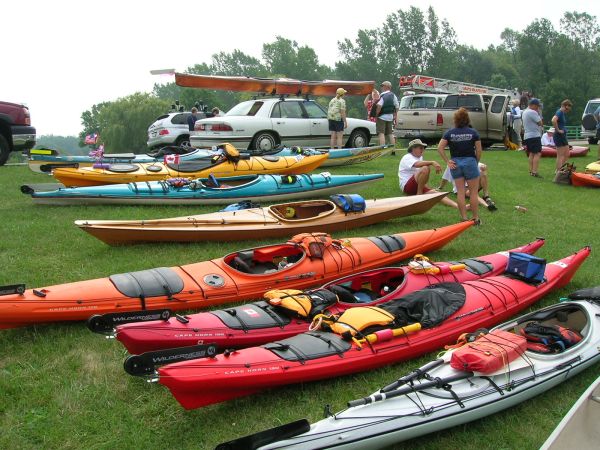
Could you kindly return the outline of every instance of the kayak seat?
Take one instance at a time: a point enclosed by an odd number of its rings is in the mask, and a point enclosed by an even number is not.
[[[233,259],[231,265],[233,268],[241,272],[251,274],[263,274],[268,271],[277,271],[277,265],[270,261],[256,261],[253,256],[254,251],[247,251],[239,252]]]
[[[128,173],[137,171],[139,167],[137,165],[129,164],[112,164],[106,169],[110,172],[123,173]]]
[[[340,302],[347,303],[357,303],[357,298],[353,294],[350,289],[343,286],[337,285],[330,285],[327,289],[337,295]]]
[[[477,275],[483,275],[489,272],[493,269],[493,265],[489,262],[473,259],[464,259],[457,262],[452,262],[449,264],[454,265],[463,264],[466,266],[466,270]]]
[[[376,245],[381,250],[386,253],[392,253],[396,251],[401,250],[405,248],[406,244],[405,240],[401,237],[394,235],[386,235],[382,236],[370,237],[368,239]]]
[[[242,330],[259,329],[266,328],[281,327],[290,323],[291,318],[283,314],[279,314],[270,304],[264,301],[261,301],[224,310],[217,310],[209,312],[219,318],[229,329]]]
[[[180,276],[172,269],[163,267],[159,268],[121,274],[111,275],[109,279],[120,293],[131,298],[144,298],[162,296],[170,296],[178,293],[182,291],[184,287],[184,283]]]
[[[263,345],[262,347],[271,351],[282,359],[289,361],[303,361],[322,358],[336,354],[341,356],[352,347],[352,343],[344,341],[341,337],[332,333],[322,332],[315,331],[301,334],[287,339]]]
[[[172,170],[187,173],[195,172],[200,171],[215,165],[211,158],[202,158],[197,160],[191,161],[185,161],[178,164],[168,163],[167,167]]]

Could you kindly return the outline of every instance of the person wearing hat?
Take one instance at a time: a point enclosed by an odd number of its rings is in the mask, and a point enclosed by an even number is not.
[[[343,98],[347,91],[341,87],[336,90],[336,96],[329,102],[328,113],[329,129],[331,133],[330,148],[342,148],[342,145],[344,129],[347,128],[346,108],[346,104]]]
[[[397,112],[399,108],[399,101],[395,94],[391,92],[392,86],[391,82],[385,81],[381,83],[382,91],[377,105],[376,114],[377,118],[376,123],[376,132],[377,132],[380,145],[386,145],[386,137],[391,145],[395,145],[395,138],[393,132],[394,127],[397,122]]]
[[[441,173],[441,165],[435,161],[427,161],[423,159],[423,154],[427,145],[418,138],[409,142],[407,154],[403,156],[400,162],[398,174],[401,189],[405,194],[410,196],[423,194],[435,190],[428,186],[428,182],[431,174],[431,168],[432,166],[437,174]],[[441,201],[443,204],[457,208],[458,204],[445,196]]]
[[[529,161],[529,171],[530,175],[537,178],[542,178],[538,173],[539,160],[541,156],[542,146],[542,135],[543,125],[542,118],[539,112],[541,104],[540,100],[536,98],[531,98],[529,102],[528,108],[523,111],[522,116],[524,131],[524,145],[527,149]]]
[[[554,138],[555,128],[551,127],[542,135],[541,140],[542,146],[556,147],[555,146]]]
[[[522,111],[520,107],[520,99],[513,99],[511,103],[512,104],[511,109],[511,141],[519,146],[519,150],[522,150],[521,129],[522,131]]]

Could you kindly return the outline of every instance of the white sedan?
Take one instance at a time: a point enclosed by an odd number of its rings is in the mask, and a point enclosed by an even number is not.
[[[227,141],[240,149],[260,150],[267,151],[279,145],[329,148],[331,134],[328,129],[327,113],[323,107],[314,101],[301,98],[261,98],[243,102],[235,106],[223,116],[198,120],[190,137],[191,145],[195,147],[210,147]],[[347,118],[348,126],[344,131],[344,142],[346,147],[354,148],[368,146],[372,137],[376,135],[374,123],[366,120]]]

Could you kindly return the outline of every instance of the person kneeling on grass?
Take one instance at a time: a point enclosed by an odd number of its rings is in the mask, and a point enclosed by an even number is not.
[[[478,194],[478,203],[486,208],[490,211],[496,211],[497,209],[495,203],[491,198],[489,192],[488,175],[487,166],[483,163],[479,162],[478,165],[480,172],[480,183],[479,190],[483,195],[483,197]],[[450,168],[447,166],[442,176],[441,182],[437,189],[439,191],[443,191],[447,183],[451,183],[453,186],[453,193],[456,194],[457,190],[455,182],[451,174]],[[470,192],[466,184],[466,187],[465,195],[470,198]],[[469,209],[470,205],[467,205],[467,209]]]
[[[419,139],[415,139],[410,142],[407,150],[407,154],[403,156],[400,162],[398,174],[402,191],[408,196],[417,195],[429,192],[437,192],[427,185],[431,172],[431,167],[433,167],[436,173],[441,173],[441,167],[439,163],[435,161],[427,161],[423,160],[423,155],[426,145]],[[458,208],[457,203],[445,196],[441,201],[445,205]]]

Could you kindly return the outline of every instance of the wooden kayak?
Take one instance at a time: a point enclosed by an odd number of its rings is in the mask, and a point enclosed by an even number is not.
[[[544,282],[532,284],[507,275],[460,283],[441,283],[378,306],[398,313],[387,313],[395,320],[389,327],[368,336],[358,334],[351,339],[342,335],[356,328],[348,317],[343,319],[338,333],[321,330],[305,333],[258,347],[252,347],[214,356],[169,364],[158,368],[155,380],[169,389],[177,401],[186,409],[192,409],[259,392],[269,388],[351,374],[372,369],[422,355],[454,342],[462,333],[492,326],[527,308],[553,290],[563,288],[590,254],[590,247],[584,249],[546,266]],[[387,315],[379,313],[371,307],[347,310],[355,320],[367,317],[381,319]],[[408,302],[407,311],[401,308]]]
[[[307,288],[359,271],[378,267],[442,247],[474,224],[472,220],[434,229],[374,237],[333,240],[326,234],[304,234],[296,236],[286,243],[253,248],[231,253],[222,258],[169,268],[158,268],[114,275],[104,278],[31,289],[18,284],[0,287],[0,329],[54,321],[85,320],[94,314],[168,308],[173,310],[198,309],[220,304],[262,297],[266,290],[284,288]],[[285,257],[289,263],[281,269],[277,264]]]
[[[214,157],[201,158],[193,161],[186,161],[178,163],[108,164],[89,167],[71,168],[58,168],[52,171],[54,177],[66,186],[90,186],[110,184],[121,184],[139,181],[155,181],[178,177],[197,178],[206,178],[211,174],[217,177],[227,177],[254,174],[299,174],[308,173],[316,169],[328,158],[328,154],[321,154],[312,156],[305,156],[301,155],[286,157],[271,156],[259,157],[250,157],[236,161],[221,156],[216,162]]]
[[[250,200],[254,202],[269,202],[312,198],[341,193],[356,192],[383,178],[383,174],[347,175],[334,175],[324,172],[316,174],[307,174],[286,176],[270,175],[251,175],[219,178],[211,180],[203,179],[178,178],[161,181],[136,182],[125,184],[113,184],[101,186],[66,187],[60,184],[25,185],[21,186],[21,192],[31,195],[33,203],[46,205],[101,204],[166,205],[229,204]]]
[[[453,367],[453,355],[465,348],[453,350],[409,373],[399,377],[369,396],[349,401],[347,408],[312,424],[303,419],[218,445],[215,450],[292,450],[400,448],[397,443],[481,419],[527,401],[565,382],[600,361],[600,307],[595,300],[573,300],[553,305],[511,320],[494,328],[490,333],[479,338],[480,343],[495,335],[506,339],[506,345],[515,348],[525,340],[527,347],[531,341],[521,337],[522,331],[532,324],[551,327],[557,325],[583,336],[583,340],[573,345],[570,341],[563,351],[547,354],[528,349],[511,361],[504,364],[496,371],[461,370]],[[600,436],[597,422],[600,418],[599,378],[577,404],[572,416],[573,428],[568,423],[553,442],[545,444],[540,450],[597,449]],[[281,424],[279,413],[275,410],[264,419]],[[512,419],[519,419],[517,411]]]
[[[332,232],[370,225],[397,217],[403,217],[425,213],[441,200],[448,193],[436,193],[415,196],[368,200],[364,211],[346,212],[330,200],[314,200],[276,204],[268,207],[219,212],[183,217],[148,220],[78,220],[74,223],[81,229],[110,245],[120,245],[147,242],[231,241],[255,239],[258,233],[265,238],[290,236],[302,232]]]
[[[313,298],[310,291],[305,292],[312,303],[308,316],[299,316],[294,311],[277,304],[273,305],[267,300],[226,309],[186,315],[187,322],[183,323],[175,317],[163,320],[145,321],[113,326],[120,323],[112,318],[94,318],[89,320],[90,330],[114,337],[124,345],[131,354],[195,345],[200,342],[214,344],[220,349],[242,348],[260,345],[280,339],[285,339],[307,331],[314,315],[325,311],[329,314],[339,314],[350,308],[378,305],[436,283],[451,281],[462,282],[499,275],[505,270],[510,252],[534,254],[544,243],[543,238],[511,250],[450,262],[430,262],[431,266],[423,270],[427,264],[419,260],[405,266],[374,269],[338,279],[324,285],[313,292],[318,293],[327,290],[334,293],[337,298],[335,303],[323,308],[320,294]]]
[[[269,95],[296,95],[335,96],[337,88],[343,88],[347,91],[345,95],[366,95],[371,93],[375,85],[375,81],[342,81],[334,80],[310,81],[281,78],[274,79],[253,77],[197,75],[180,73],[175,73],[175,81],[178,86],[194,88],[265,93]]]
[[[575,442],[578,449],[591,449],[596,448],[600,442],[600,429],[597,427],[600,422],[600,377],[598,377],[582,395],[568,412],[539,450],[556,450],[572,448]]]
[[[598,173],[590,174],[592,173],[587,173],[573,172],[571,175],[571,182],[573,186],[596,187],[600,187],[600,176]]]

